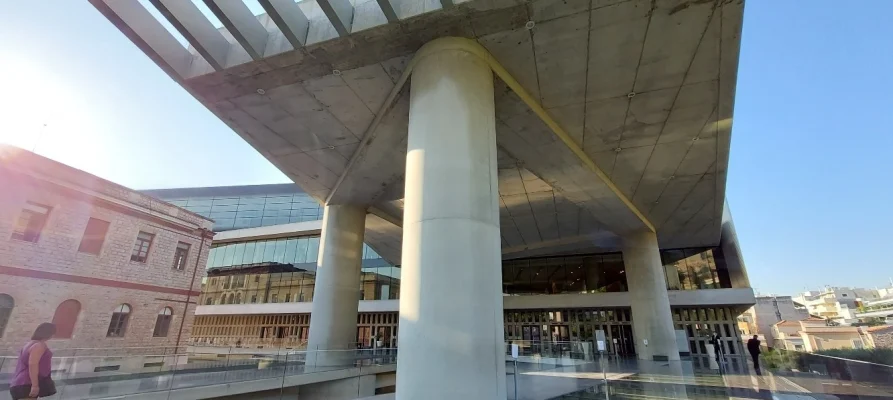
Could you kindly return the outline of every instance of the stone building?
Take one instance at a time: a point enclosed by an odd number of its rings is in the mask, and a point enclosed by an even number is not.
[[[40,322],[55,322],[58,332],[50,347],[55,349],[129,347],[164,347],[184,343],[190,334],[194,310],[210,247],[212,220],[81,171],[14,147],[0,145],[0,306],[0,348],[4,353],[13,352],[26,341]]]

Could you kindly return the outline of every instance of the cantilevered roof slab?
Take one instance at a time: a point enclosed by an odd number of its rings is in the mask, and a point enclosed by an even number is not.
[[[629,230],[654,229],[664,247],[707,246],[719,243],[743,8],[741,0],[473,0],[469,1],[399,0],[313,1],[259,0],[264,10],[251,21],[243,7],[220,0],[205,1],[224,26],[211,31],[203,14],[180,2],[150,1],[190,44],[181,46],[137,0],[90,0],[99,10],[173,78],[295,182],[321,202],[368,204],[373,215],[367,225],[367,242],[392,261],[398,261],[411,70],[416,52],[429,41],[444,37],[469,38],[491,62],[498,79],[495,84],[503,246],[505,255],[616,248],[616,237]]]

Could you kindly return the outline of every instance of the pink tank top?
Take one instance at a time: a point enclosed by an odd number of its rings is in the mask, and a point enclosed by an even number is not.
[[[10,386],[30,385],[32,384],[29,373],[29,359],[31,351],[38,342],[32,341],[23,347],[20,353]],[[51,373],[52,352],[47,348],[39,360],[38,373],[39,377],[49,377]]]

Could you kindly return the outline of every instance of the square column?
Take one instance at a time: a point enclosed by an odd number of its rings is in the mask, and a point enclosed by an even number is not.
[[[323,368],[349,365],[353,365],[357,326],[357,320],[366,211],[363,207],[348,205],[325,206],[314,287],[308,343],[307,366]]]
[[[628,234],[623,237],[622,251],[631,301],[632,321],[636,352],[639,359],[648,360],[679,360],[680,358],[675,336],[675,330],[670,308],[665,278],[656,235],[648,231]]]
[[[499,228],[493,76],[490,67],[478,57],[459,49],[442,49],[430,52],[416,63],[412,77],[405,187],[399,338],[396,399],[495,399],[506,399],[505,356],[501,283],[501,242]]]

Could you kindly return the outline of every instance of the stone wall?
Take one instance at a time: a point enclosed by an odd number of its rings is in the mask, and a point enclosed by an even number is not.
[[[81,305],[72,338],[51,341],[52,348],[159,346],[174,345],[189,293],[195,303],[204,274],[211,238],[202,239],[194,224],[196,219],[190,212],[187,220],[153,215],[137,204],[107,202],[95,187],[70,187],[0,166],[0,293],[13,297],[14,304],[4,330],[0,320],[0,353],[14,351],[26,341],[39,323],[52,321],[57,307],[65,300],[77,300]],[[29,201],[51,208],[38,240],[33,243],[12,238],[12,233],[25,205]],[[90,217],[111,223],[98,255],[79,252],[79,247]],[[121,304],[128,304],[132,310],[124,338],[107,338],[106,334],[113,310]],[[130,261],[131,254],[139,231],[155,234],[145,263]],[[174,310],[168,337],[152,338],[156,317],[165,306]],[[190,247],[185,268],[174,269],[174,253],[178,242],[188,243]],[[189,305],[181,344],[188,340],[194,305]],[[210,220],[200,220],[199,226],[211,227]],[[197,261],[198,269],[193,282],[193,272]]]

